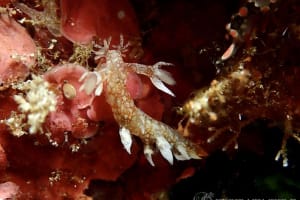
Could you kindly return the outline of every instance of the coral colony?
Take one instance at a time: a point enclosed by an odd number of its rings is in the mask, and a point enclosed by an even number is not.
[[[167,189],[176,180],[180,180],[180,175],[174,175],[172,169],[184,161],[190,164],[207,156],[210,151],[204,147],[219,140],[224,140],[220,148],[225,151],[233,147],[238,150],[238,140],[242,128],[258,119],[266,119],[283,126],[284,134],[281,147],[275,159],[281,159],[284,167],[288,167],[287,139],[292,138],[300,141],[298,134],[299,114],[299,95],[295,85],[300,72],[296,66],[300,62],[292,55],[288,55],[283,50],[293,40],[295,46],[299,51],[300,35],[299,20],[290,18],[283,22],[277,17],[283,14],[293,3],[272,0],[254,1],[243,1],[237,13],[233,15],[226,27],[228,45],[219,56],[215,56],[214,65],[219,68],[217,75],[212,79],[210,85],[194,91],[177,108],[177,118],[166,120],[166,110],[174,108],[171,98],[176,99],[179,90],[173,91],[166,86],[176,87],[175,79],[169,71],[180,71],[177,66],[168,62],[160,61],[153,64],[141,64],[144,52],[134,10],[128,1],[122,0],[112,6],[110,1],[104,0],[94,1],[90,0],[73,2],[69,0],[59,2],[46,0],[39,1],[1,1],[0,18],[0,158],[0,199],[92,199],[84,193],[91,180],[97,179],[111,181],[116,181],[121,175],[129,187],[122,188],[127,199],[153,199],[157,192]],[[160,184],[153,182],[141,175],[151,186],[136,190],[132,190],[138,182],[129,170],[133,166],[157,177],[164,176],[166,181]],[[230,132],[230,138],[222,138],[224,132]],[[295,13],[300,10],[300,5],[293,7]],[[271,45],[277,41],[282,41],[276,46]]]

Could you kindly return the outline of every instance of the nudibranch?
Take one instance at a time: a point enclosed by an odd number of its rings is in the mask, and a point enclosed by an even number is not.
[[[129,75],[133,72],[149,77],[153,85],[160,90],[170,95],[174,96],[173,92],[166,87],[164,83],[171,85],[176,84],[170,73],[160,68],[172,64],[164,62],[158,62],[151,66],[135,63],[128,63],[123,60],[122,53],[128,47],[123,44],[123,38],[121,37],[120,46],[110,49],[110,40],[104,40],[103,46],[98,46],[99,50],[95,52],[96,55],[95,60],[102,60],[94,71],[83,74],[79,81],[82,82],[81,90],[91,95],[99,96],[104,93],[107,102],[111,107],[114,118],[120,127],[119,132],[122,144],[128,153],[131,153],[132,135],[139,137],[144,144],[144,154],[149,163],[154,166],[152,156],[155,147],[159,150],[163,157],[171,164],[173,164],[173,156],[178,160],[200,159],[200,155],[198,155],[196,146],[177,132],[176,130],[165,124],[152,118],[137,107],[129,92],[126,87],[126,82]]]

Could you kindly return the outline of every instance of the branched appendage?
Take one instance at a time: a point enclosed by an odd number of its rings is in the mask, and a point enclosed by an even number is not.
[[[248,70],[241,68],[232,72],[225,78],[219,81],[214,80],[208,89],[196,92],[195,96],[186,102],[179,111],[184,116],[182,121],[186,122],[186,126],[184,127],[180,124],[181,131],[187,133],[191,124],[204,127],[208,127],[208,131],[212,134],[207,138],[207,143],[212,143],[226,131],[229,131],[233,134],[221,149],[225,151],[230,147],[238,148],[237,140],[240,132],[240,129],[258,118],[264,117],[272,119],[272,116],[261,113],[249,115],[247,119],[248,108],[234,108],[238,111],[232,111],[229,107],[238,107],[242,104],[249,104],[250,110],[257,106],[266,107],[270,109],[277,104],[272,104],[269,102],[275,101],[267,95],[268,87],[258,83],[253,76]],[[284,167],[288,166],[287,146],[286,148],[288,139],[293,138],[300,142],[300,137],[295,132],[295,130],[292,125],[293,119],[293,111],[287,112],[290,113],[283,117],[284,123],[284,133],[280,149],[275,158],[276,161],[281,160]],[[231,124],[224,125],[221,121],[222,127],[216,128],[213,126],[225,118],[230,118],[239,112],[239,114],[237,123],[232,130]],[[248,99],[248,94],[251,99],[254,91],[258,92],[263,91],[265,102],[262,100],[260,101]],[[238,93],[237,87],[241,88],[242,93]],[[246,119],[241,120],[244,113],[245,113]],[[279,95],[277,98],[281,98]]]
[[[0,123],[6,124],[11,131],[13,135],[19,137],[26,134],[26,130],[27,126],[24,122],[26,118],[26,115],[22,114],[18,114],[15,112],[11,112],[10,118],[4,120],[0,120]]]
[[[251,76],[250,72],[241,65],[237,70],[233,72],[226,78],[220,81],[216,80],[212,80],[210,87],[204,91],[202,90],[198,91],[193,98],[189,100],[180,108],[179,112],[187,119],[190,124],[200,124],[203,120],[207,119],[210,121],[214,121],[218,120],[217,112],[220,112],[220,110],[214,110],[213,107],[223,107],[228,99],[227,99],[230,95],[234,89],[233,86],[235,81],[239,81],[240,86],[245,86],[249,81],[250,76]]]
[[[49,69],[52,65],[51,61],[48,59],[46,57],[43,53],[43,49],[40,47],[37,48],[36,59],[37,65],[32,68],[32,71],[37,74],[40,74],[49,70]]]
[[[115,119],[120,127],[119,132],[122,144],[129,154],[131,153],[132,135],[140,137],[144,144],[144,152],[145,156],[151,165],[155,166],[151,156],[154,152],[154,146],[158,149],[162,155],[169,163],[173,164],[173,155],[177,160],[200,159],[195,146],[176,131],[167,125],[154,119],[135,106],[134,102],[126,88],[126,82],[128,74],[132,70],[139,74],[142,74],[149,77],[156,88],[173,96],[175,95],[166,87],[164,83],[171,84],[175,84],[175,82],[171,76],[172,75],[160,67],[164,65],[172,65],[164,62],[159,62],[151,66],[134,63],[125,63],[122,58],[122,52],[126,46],[122,41],[122,36],[121,39],[121,46],[111,50],[109,47],[110,40],[104,41],[103,45],[96,54],[96,59],[103,61],[98,64],[98,66],[95,71],[84,74],[80,79],[83,83],[80,89],[85,91],[88,95],[94,92],[96,96],[101,95],[103,90],[105,93],[106,100],[111,107]],[[103,89],[104,82],[106,87]]]
[[[0,14],[8,14],[10,17],[16,15],[16,10],[7,6],[6,7],[2,7],[1,5],[0,10]]]
[[[237,70],[233,71],[225,78],[221,80],[212,80],[210,87],[205,90],[201,90],[195,93],[195,96],[186,102],[178,111],[182,115],[184,116],[182,121],[179,125],[179,129],[187,135],[189,135],[189,126],[193,124],[196,125],[206,124],[206,125],[215,123],[227,113],[226,107],[229,101],[233,101],[232,100],[236,94],[234,94],[238,87],[246,89],[251,79],[251,74],[249,70],[245,69],[243,64],[240,64]],[[223,127],[217,129],[213,127],[209,127],[207,131],[212,132],[212,135],[207,139],[207,143],[211,143],[215,141],[218,137],[226,131],[232,129],[228,126]],[[239,130],[230,130],[235,135],[221,148],[225,151],[231,146],[237,149],[238,148],[237,139],[239,135]],[[185,122],[185,126],[181,123]]]
[[[73,44],[73,53],[71,57],[69,58],[69,62],[72,63],[77,63],[83,66],[88,66],[88,60],[90,57],[93,51],[93,44],[91,43],[87,45]]]
[[[42,126],[49,112],[54,111],[56,106],[56,96],[54,92],[49,89],[49,84],[40,77],[38,76],[32,75],[33,79],[25,82],[14,85],[13,88],[24,92],[16,95],[14,97],[15,102],[19,105],[18,108],[20,113],[13,112],[10,118],[4,121],[8,126],[11,130],[13,135],[17,136],[21,136],[28,133],[30,134],[34,134],[38,132],[43,132]]]
[[[44,6],[44,11],[38,11],[29,7],[23,3],[17,3],[19,2],[13,3],[15,7],[20,10],[31,18],[30,20],[24,18],[19,22],[21,23],[28,22],[34,25],[45,27],[49,30],[50,33],[57,37],[61,37],[60,26],[60,22],[57,16],[57,6],[55,1],[50,0],[43,0],[42,3],[43,8]]]
[[[289,114],[287,114],[286,119],[284,125],[284,134],[282,140],[281,147],[276,156],[275,159],[277,162],[279,159],[283,159],[282,160],[283,167],[287,167],[288,165],[287,146],[287,142],[289,138],[293,138],[297,140],[300,144],[300,139],[298,135],[297,135],[293,132],[292,121],[292,116]]]

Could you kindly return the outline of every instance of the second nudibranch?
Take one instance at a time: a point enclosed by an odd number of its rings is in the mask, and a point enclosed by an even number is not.
[[[155,87],[168,94],[174,96],[174,95],[164,84],[164,82],[168,84],[176,84],[170,73],[160,68],[162,65],[172,65],[165,62],[159,62],[151,66],[134,63],[127,63],[123,61],[122,54],[122,41],[120,46],[116,49],[109,49],[109,41],[104,41],[104,45],[96,52],[96,58],[94,59],[104,58],[105,62],[103,63],[99,63],[97,68],[92,72],[85,73],[79,80],[84,83],[80,89],[85,91],[88,95],[93,93],[97,96],[101,95],[103,90],[107,102],[111,107],[115,119],[120,127],[119,132],[122,144],[129,154],[131,153],[132,138],[131,134],[140,138],[144,144],[144,152],[145,156],[151,165],[154,166],[152,155],[156,147],[167,161],[171,164],[173,164],[173,156],[178,160],[200,159],[200,158],[196,150],[196,146],[181,135],[176,130],[165,124],[154,119],[135,106],[134,101],[131,97],[126,87],[126,82],[129,71],[133,71],[138,74],[142,74],[149,77]]]

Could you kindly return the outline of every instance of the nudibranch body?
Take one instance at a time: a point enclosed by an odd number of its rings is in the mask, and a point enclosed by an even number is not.
[[[173,154],[177,160],[199,159],[200,158],[196,151],[196,147],[190,142],[182,136],[175,130],[167,125],[154,119],[135,106],[134,100],[131,97],[126,87],[126,82],[129,75],[132,71],[149,77],[154,86],[170,95],[175,95],[162,83],[175,84],[175,82],[171,76],[167,71],[160,69],[161,66],[166,65],[170,65],[169,63],[159,62],[151,66],[134,63],[127,63],[123,61],[122,54],[124,47],[121,39],[121,45],[115,49],[109,49],[109,41],[104,41],[104,46],[100,48],[100,50],[96,52],[96,59],[103,58],[104,62],[98,64],[97,68],[92,72],[85,73],[80,79],[83,83],[81,89],[85,91],[88,94],[94,93],[97,96],[101,95],[103,90],[107,102],[111,107],[115,119],[120,127],[119,132],[121,141],[128,153],[131,153],[132,135],[138,136],[144,142],[144,152],[145,156],[151,165],[155,166],[152,157],[155,145],[162,155],[169,163],[173,164]]]

